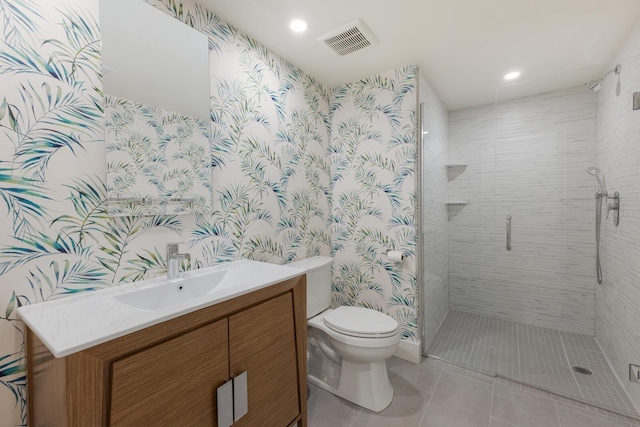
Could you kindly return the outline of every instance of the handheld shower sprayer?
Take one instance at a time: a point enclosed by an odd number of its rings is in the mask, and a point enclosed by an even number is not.
[[[601,172],[599,168],[595,167],[590,167],[586,169],[588,173],[593,176],[597,179],[598,187],[598,192],[596,193],[596,197],[598,197],[607,196],[607,192],[605,187],[599,176]]]
[[[607,218],[609,217],[609,213],[613,210],[613,225],[617,227],[619,225],[620,215],[620,195],[617,191],[610,197],[604,182],[604,177],[601,181],[600,176],[601,171],[596,167],[589,167],[586,171],[597,179],[598,189],[595,194],[596,206],[595,218],[596,226],[595,234],[596,238],[596,264],[597,280],[598,284],[602,284],[602,273],[600,261],[600,242],[602,215],[602,202],[604,198],[606,200],[611,199],[613,203],[609,203],[607,207]]]
[[[596,240],[596,266],[597,280],[598,284],[602,284],[602,274],[600,260],[600,253],[599,249],[600,245],[600,234],[602,215],[602,199],[607,197],[607,192],[599,176],[600,174],[600,169],[596,167],[589,167],[586,171],[597,179],[598,186],[598,190],[595,195],[596,203],[596,210],[595,214],[596,226],[595,234]]]

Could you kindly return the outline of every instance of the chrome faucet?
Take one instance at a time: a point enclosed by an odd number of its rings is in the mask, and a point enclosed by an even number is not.
[[[179,247],[178,249],[179,243],[170,243],[166,245],[167,258],[167,279],[173,279],[177,278],[179,271],[179,261],[185,259],[190,260],[190,253],[178,253]]]

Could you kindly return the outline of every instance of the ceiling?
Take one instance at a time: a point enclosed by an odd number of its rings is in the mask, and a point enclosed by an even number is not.
[[[492,102],[496,96],[496,88],[506,84],[502,77],[509,71],[519,70],[522,74],[515,89],[498,89],[498,97],[507,97],[510,92],[521,94],[539,93],[579,85],[601,76],[607,69],[614,55],[640,18],[640,0],[321,0],[198,0],[201,4],[281,56],[316,78],[329,88],[409,64],[417,64],[424,73],[449,110]],[[357,18],[362,19],[379,39],[380,43],[341,58],[316,38]],[[305,33],[295,34],[288,29],[289,20],[302,17],[310,25]]]

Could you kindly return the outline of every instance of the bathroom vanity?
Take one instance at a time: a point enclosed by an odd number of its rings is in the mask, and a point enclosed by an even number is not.
[[[195,286],[189,279],[121,286],[83,296],[34,305],[20,313],[27,324],[27,361],[30,425],[73,426],[219,426],[277,426],[306,425],[306,302],[305,277],[299,270],[249,261],[239,261],[241,271],[250,273],[229,286],[220,283],[206,293],[175,303],[159,303],[153,299],[168,282],[172,292],[180,287]],[[194,276],[204,284],[217,273],[233,278],[233,268],[224,270],[213,268],[211,272]],[[93,328],[90,320],[81,321],[83,317],[100,316],[108,306],[114,318],[95,319],[97,326],[102,321],[104,328]],[[56,338],[55,326],[85,337],[67,340],[61,330]],[[277,267],[285,271],[270,276],[261,269],[271,270]],[[84,306],[84,313],[72,312]]]

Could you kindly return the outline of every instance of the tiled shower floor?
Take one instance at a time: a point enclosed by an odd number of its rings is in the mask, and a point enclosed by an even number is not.
[[[452,310],[447,316],[437,333],[428,350],[429,355],[463,366],[498,375],[529,385],[635,417],[640,416],[617,380],[604,355],[593,337],[544,328]],[[582,375],[571,370],[572,366],[580,366],[592,370],[594,375]]]

